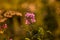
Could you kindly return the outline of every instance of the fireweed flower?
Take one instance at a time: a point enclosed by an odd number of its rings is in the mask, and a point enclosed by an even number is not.
[[[9,40],[13,40],[11,37]]]
[[[4,24],[0,26],[0,34],[3,34],[6,28],[7,28],[7,24]]]
[[[1,34],[5,33],[3,32],[6,31],[7,27],[8,27],[6,23],[2,25],[0,25],[0,34]]]
[[[26,19],[25,24],[30,24],[36,22],[35,18],[35,14],[33,13],[29,13],[28,11],[25,15]]]
[[[7,24],[3,24],[3,28],[6,29],[8,27]]]
[[[9,40],[13,40],[12,36],[11,38],[10,36]]]

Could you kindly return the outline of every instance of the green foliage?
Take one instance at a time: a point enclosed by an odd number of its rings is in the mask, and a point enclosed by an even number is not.
[[[31,40],[29,38],[25,38],[25,40]]]
[[[43,36],[45,31],[44,30],[42,27],[39,27],[38,33]]]

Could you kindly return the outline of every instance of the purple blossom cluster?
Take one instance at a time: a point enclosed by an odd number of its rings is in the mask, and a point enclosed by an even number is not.
[[[2,24],[4,25],[0,25],[0,34],[3,34],[4,32],[7,28],[8,27],[7,24]]]
[[[30,24],[36,22],[35,15],[34,13],[27,12],[25,15],[25,20],[26,18],[25,24]]]
[[[0,29],[5,29],[9,26],[7,24],[2,24],[4,25],[0,26]]]

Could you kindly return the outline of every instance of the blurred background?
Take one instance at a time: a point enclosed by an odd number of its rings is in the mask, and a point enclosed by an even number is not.
[[[21,13],[23,15],[21,16],[16,16],[6,19],[8,20],[2,23],[0,23],[0,25],[6,23],[7,23],[8,27],[4,32],[5,33],[0,33],[0,40],[11,40],[9,39],[16,40],[60,40],[60,0],[0,0],[0,9],[5,10],[5,12],[9,10],[17,11]],[[35,14],[36,22],[30,25],[26,25],[25,22],[25,15],[28,9]],[[31,29],[31,25],[33,28],[34,29]],[[3,12],[3,14],[4,14],[4,13]],[[30,31],[31,30],[33,31]]]

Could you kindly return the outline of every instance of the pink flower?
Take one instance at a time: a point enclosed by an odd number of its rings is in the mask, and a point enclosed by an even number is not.
[[[11,38],[10,36],[9,40],[13,40],[12,36]]]
[[[26,19],[25,24],[30,24],[36,22],[35,18],[35,14],[33,13],[29,13],[28,11],[25,15]]]
[[[7,28],[7,24],[4,24],[3,27],[5,30]]]
[[[27,19],[25,23],[26,24],[30,24],[30,23]]]
[[[32,24],[33,22],[37,22],[36,21],[35,19],[31,19]]]
[[[14,40],[12,38],[8,40]]]

